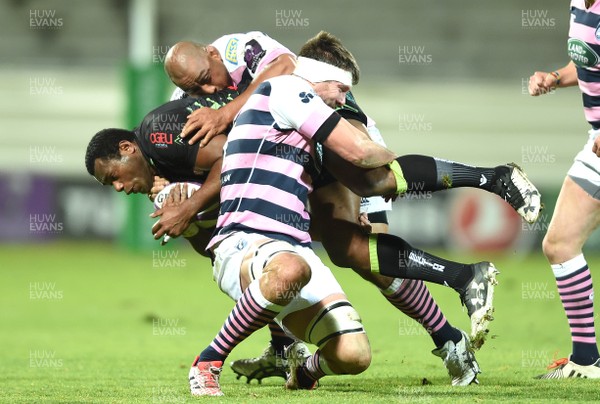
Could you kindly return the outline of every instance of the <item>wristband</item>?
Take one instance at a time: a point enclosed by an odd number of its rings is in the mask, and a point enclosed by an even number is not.
[[[557,87],[560,83],[560,73],[558,71],[554,71],[548,74],[552,75],[556,80],[556,85]]]

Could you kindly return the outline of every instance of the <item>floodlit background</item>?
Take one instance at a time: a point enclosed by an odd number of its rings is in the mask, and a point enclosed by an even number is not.
[[[356,308],[362,314],[375,353],[372,368],[359,379],[328,379],[316,398],[337,402],[352,380],[356,402],[416,399],[452,402],[514,398],[530,403],[532,386],[542,397],[571,398],[570,392],[559,385],[535,385],[531,378],[553,360],[569,353],[568,329],[550,270],[541,253],[540,243],[548,225],[559,188],[575,153],[585,144],[587,127],[576,87],[537,98],[527,96],[527,79],[536,70],[550,71],[567,64],[568,1],[418,1],[398,0],[252,1],[156,0],[154,17],[144,11],[150,0],[0,0],[0,265],[1,361],[8,370],[0,374],[0,401],[127,402],[183,402],[188,395],[186,381],[189,361],[212,337],[232,305],[211,280],[210,264],[177,239],[164,248],[151,240],[150,204],[144,195],[135,199],[98,185],[86,172],[83,158],[88,141],[97,131],[109,127],[133,128],[146,112],[168,99],[172,86],[161,71],[164,57],[171,44],[184,39],[209,43],[221,35],[260,29],[294,51],[322,29],[337,35],[355,55],[362,69],[361,83],[353,90],[361,106],[374,119],[391,149],[401,154],[420,153],[487,167],[509,162],[520,164],[541,190],[546,208],[537,224],[527,225],[497,197],[481,191],[456,190],[398,200],[390,217],[391,231],[419,246],[465,262],[491,258],[502,271],[496,297],[496,319],[491,339],[477,357],[485,371],[480,390],[450,390],[440,360],[429,354],[432,345],[423,328],[385,303],[380,294],[350,271],[333,269]],[[281,397],[280,379],[261,389],[237,382],[228,368],[222,378],[227,393],[237,401]],[[453,324],[468,329],[468,320],[451,289],[433,287],[432,292]],[[234,359],[261,353],[268,337],[262,332],[234,350]],[[585,249],[593,269],[600,241],[596,236]],[[134,92],[131,85],[147,77],[152,78]],[[283,397],[289,402],[307,398],[300,394]],[[593,387],[586,397],[597,397]],[[426,378],[433,386],[420,386]]]

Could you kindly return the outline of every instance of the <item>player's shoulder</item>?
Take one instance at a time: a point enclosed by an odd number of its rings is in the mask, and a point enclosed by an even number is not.
[[[174,122],[186,121],[186,118],[189,113],[188,107],[195,101],[189,98],[182,98],[184,99],[175,100],[167,102],[148,112],[142,121],[142,128],[151,123],[154,123],[159,121]]]
[[[236,65],[239,63],[238,52],[239,54],[239,42],[243,43],[245,38],[245,34],[239,33],[234,33],[232,34],[224,35],[218,38],[210,44],[218,50],[222,57],[224,61]]]
[[[252,31],[244,33],[236,33],[224,35],[218,38],[210,44],[215,47],[223,57],[224,61],[234,64],[238,64],[243,62],[243,53],[245,52],[245,48],[249,43],[256,42],[260,43],[274,41],[269,36],[259,31]]]
[[[284,93],[291,93],[297,89],[304,90],[308,89],[313,93],[315,92],[309,82],[302,78],[298,76],[294,75],[281,75],[269,79],[264,82],[269,82],[269,86],[279,92]]]
[[[305,104],[311,100],[318,97],[312,86],[305,80],[297,76],[291,75],[281,75],[265,81],[262,88],[260,86],[256,91],[271,97],[271,104],[276,106],[286,104],[294,104],[294,101],[301,101]]]
[[[275,77],[266,81],[269,87],[262,90],[268,91],[269,99],[269,109],[271,113],[280,127],[293,127],[298,128],[313,111],[320,108],[326,107],[322,100],[314,90],[310,83],[300,77],[292,75],[284,75]]]
[[[138,133],[137,137],[140,142],[144,143],[153,148],[166,148],[173,146],[184,145],[179,136],[185,124],[190,111],[189,106],[193,99],[186,98],[180,100],[170,101],[159,106],[153,110],[146,114],[138,128]]]

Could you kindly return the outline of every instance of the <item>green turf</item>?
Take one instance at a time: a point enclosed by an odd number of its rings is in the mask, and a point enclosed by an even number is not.
[[[0,271],[2,329],[0,333],[0,402],[148,402],[161,403],[202,401],[188,396],[187,373],[192,359],[210,340],[233,305],[216,287],[207,261],[178,243],[168,257],[158,249],[142,253],[128,253],[105,244],[60,244],[31,246],[0,246],[2,265]],[[431,355],[432,343],[422,330],[386,303],[377,291],[348,270],[333,270],[362,317],[371,341],[374,357],[370,369],[360,376],[328,377],[323,379],[320,388],[311,392],[290,392],[282,390],[282,379],[265,380],[261,386],[236,380],[230,369],[225,367],[221,381],[226,400],[236,402],[322,402],[429,402],[442,403],[503,401],[518,402],[577,402],[597,400],[599,395],[597,381],[571,380],[559,382],[533,380],[553,358],[569,354],[568,330],[550,271],[540,255],[529,258],[498,257],[494,260],[502,273],[496,299],[496,321],[492,323],[492,337],[476,356],[483,370],[479,386],[452,389],[440,359]],[[454,293],[441,287],[434,287],[433,292],[450,321],[459,327],[468,328],[468,319]],[[231,360],[261,353],[268,337],[264,330],[239,346],[231,355]],[[600,259],[592,258],[589,265],[599,267]]]

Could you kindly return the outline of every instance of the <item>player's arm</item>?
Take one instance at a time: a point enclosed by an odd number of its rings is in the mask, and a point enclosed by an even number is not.
[[[555,88],[569,87],[577,85],[577,74],[576,65],[571,61],[564,67],[552,72],[537,71],[530,77],[528,86],[529,94],[533,96],[537,96],[548,93]]]
[[[396,181],[394,176],[390,174],[390,170],[387,166],[370,169],[364,169],[353,164],[342,158],[333,151],[325,147],[324,150],[324,165],[331,174],[354,193],[360,196],[364,196],[389,195],[396,187]],[[361,122],[351,118],[348,122],[354,126],[359,132],[369,139],[364,126]]]
[[[206,147],[211,138],[218,134],[223,133],[232,122],[236,115],[251,95],[262,82],[270,78],[282,75],[290,74],[294,71],[296,62],[295,57],[289,54],[282,54],[266,65],[245,90],[240,95],[223,107],[217,110],[213,110],[208,108],[201,108],[191,113],[188,118],[187,122],[182,130],[181,137],[191,137],[189,141],[190,144],[200,141],[200,148]]]
[[[206,147],[198,150],[194,170],[198,174],[208,171],[208,175],[201,188],[197,191],[189,198],[176,207],[169,207],[157,210],[150,217],[161,217],[159,221],[153,226],[152,231],[155,239],[160,239],[163,235],[167,234],[172,237],[177,237],[195,220],[197,213],[201,212],[219,201],[220,187],[220,178],[223,146],[226,140],[226,135],[220,135],[215,137]]]
[[[195,233],[191,235],[184,233],[186,239],[198,254],[209,257],[211,255],[206,251],[206,247],[212,235],[212,230],[203,228],[195,227]],[[164,200],[162,204],[162,208],[171,207],[177,208],[182,204],[189,199],[188,196],[190,191],[188,188],[188,183],[183,183],[183,187],[177,186],[173,187],[166,198]],[[164,240],[166,243],[166,235]]]
[[[397,157],[396,154],[384,147],[372,141],[368,136],[344,119],[340,119],[339,121],[323,142],[323,145],[335,153],[343,159],[358,167],[369,169],[384,166],[392,161]]]

